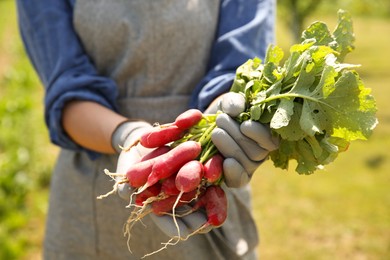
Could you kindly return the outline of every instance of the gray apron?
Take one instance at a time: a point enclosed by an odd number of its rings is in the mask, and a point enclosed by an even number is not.
[[[218,0],[109,0],[78,0],[74,12],[74,25],[84,47],[100,74],[113,78],[116,82],[119,90],[118,104],[120,113],[130,118],[140,118],[148,121],[164,123],[171,122],[181,112],[187,110],[191,91],[204,75],[211,47],[216,31],[220,4]],[[45,240],[44,259],[139,259],[144,255],[160,248],[162,242],[167,242],[169,238],[157,227],[149,217],[144,217],[143,226],[140,222],[132,228],[130,244],[132,253],[127,249],[127,238],[123,236],[123,227],[131,211],[126,208],[127,203],[114,194],[100,201],[95,198],[111,190],[113,182],[102,172],[106,168],[112,170],[116,167],[117,156],[104,155],[92,161],[85,153],[62,150],[53,173]],[[207,234],[194,236],[187,240],[149,257],[146,259],[255,259],[255,248],[258,242],[256,227],[251,215],[249,206],[250,202],[249,189],[233,189],[228,193],[229,205],[228,218],[222,228],[216,229]]]

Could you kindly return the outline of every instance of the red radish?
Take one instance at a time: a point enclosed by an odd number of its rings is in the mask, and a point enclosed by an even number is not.
[[[105,173],[110,176],[114,176],[127,177],[123,178],[123,182],[127,182],[131,187],[136,188],[143,186],[145,184],[154,164],[155,158],[169,151],[171,147],[167,146],[163,146],[155,149],[142,157],[140,162],[133,164],[127,169],[126,174],[120,173],[112,173],[105,169]],[[117,191],[117,187],[120,182],[117,182],[112,191],[104,195],[99,196],[98,198],[102,198],[108,196],[108,195]]]
[[[183,129],[188,129],[195,125],[196,124],[201,120],[203,115],[201,111],[197,109],[189,109],[181,114],[177,117],[174,123],[178,128]]]
[[[133,226],[145,216],[151,213],[161,216],[166,214],[170,214],[174,204],[184,205],[197,198],[198,194],[195,190],[188,193],[184,193],[180,201],[177,200],[178,195],[169,197],[162,199],[156,198],[156,200],[148,201],[148,204],[151,204],[151,209],[146,210],[145,202],[140,210],[135,209],[130,216],[125,226],[125,235],[128,234],[128,243],[130,239],[130,233]]]
[[[208,186],[206,190],[202,195],[200,195],[199,199],[193,207],[192,212],[204,207],[207,217],[207,222],[205,223],[185,238],[180,238],[180,231],[174,215],[174,219],[178,232],[178,239],[176,243],[170,243],[170,241],[166,244],[172,245],[176,244],[181,240],[186,240],[193,235],[200,233],[211,227],[218,227],[222,225],[225,221],[227,217],[228,205],[227,199],[226,195],[224,191],[221,187],[216,185]]]
[[[136,194],[135,200],[135,204],[138,206],[143,206],[145,201],[150,198],[155,197],[159,195],[161,191],[161,185],[160,183],[156,183],[148,188],[142,192],[138,194]]]
[[[168,196],[177,195],[181,192],[176,188],[175,182],[176,176],[175,174],[165,179],[161,182],[161,192],[162,194]]]
[[[142,157],[141,161],[145,161],[150,159],[155,158],[163,154],[167,153],[170,149],[170,147],[165,145],[160,147],[159,147],[153,150],[147,154]]]
[[[203,226],[206,227],[210,225],[214,227],[218,227],[223,224],[227,217],[227,210],[228,204],[226,195],[223,189],[219,186],[211,186],[207,188],[207,189],[203,197],[205,202],[204,201],[207,216],[208,220]]]
[[[170,125],[168,126],[162,127],[158,126],[154,127],[151,131],[145,133],[140,137],[139,141],[141,145],[147,148],[156,148],[177,140],[181,138],[185,134],[183,129],[178,128],[176,125]]]
[[[222,177],[223,169],[223,163],[224,157],[220,154],[215,154],[209,159],[205,162],[204,167],[204,177],[207,181],[209,183],[215,183],[219,182]]]
[[[145,184],[138,192],[142,192],[142,190],[154,184],[160,180],[167,178],[173,174],[177,173],[180,168],[186,163],[191,160],[193,160],[198,157],[201,151],[201,147],[200,143],[193,141],[187,141],[182,143],[175,147],[165,154],[159,156],[153,165],[151,173],[149,175]]]
[[[176,175],[175,184],[180,193],[177,197],[176,201],[172,208],[172,213],[174,222],[178,232],[178,239],[176,243],[180,242],[180,229],[177,222],[176,217],[175,210],[181,199],[183,194],[187,192],[196,191],[200,185],[203,175],[203,166],[201,162],[197,160],[191,160],[182,166]]]
[[[157,158],[159,158],[163,155],[170,151],[170,148],[167,146],[162,146],[152,151],[144,156],[141,160],[141,161],[135,164],[131,165],[128,169],[126,173],[126,177],[128,181],[130,186],[133,187],[138,188],[142,186],[146,183],[150,173],[152,172],[153,165],[155,164]]]
[[[156,159],[154,158],[149,160],[139,162],[131,165],[128,169],[126,173],[126,177],[131,187],[138,188],[142,186],[146,183],[149,176],[152,171],[153,166],[156,161]]]
[[[187,239],[191,236],[200,232],[201,232],[211,226],[214,227],[218,227],[223,224],[227,217],[228,207],[228,203],[226,195],[224,191],[220,186],[216,185],[208,186],[206,190],[200,197],[196,204],[193,207],[192,211],[200,210],[199,209],[204,207],[206,212],[207,218],[207,222],[205,223],[186,238]]]
[[[197,191],[195,190],[187,193],[183,193],[180,199],[178,200],[178,195],[172,196],[166,198],[161,200],[155,201],[152,204],[152,210],[154,214],[159,215],[163,215],[172,211],[174,204],[178,201],[177,206],[181,206],[187,204],[191,201],[195,199],[197,196]]]
[[[183,239],[180,236],[180,230],[176,220],[175,211],[176,206],[182,206],[188,204],[192,201],[196,200],[201,193],[202,193],[203,189],[198,190],[192,190],[191,192],[181,193],[180,195],[172,196],[162,200],[152,202],[152,212],[158,216],[161,216],[167,214],[173,216],[176,227],[178,231],[178,237],[171,237],[167,243],[161,243],[165,246],[157,250],[148,254],[144,255],[144,257],[149,256],[158,252],[166,248],[170,245],[175,245]],[[173,243],[173,241],[175,238],[177,241]],[[187,215],[186,212],[183,216]],[[129,223],[125,226],[128,227]],[[130,228],[126,228],[127,231]],[[192,212],[187,212],[190,213]]]
[[[183,165],[178,172],[175,179],[175,184],[177,189],[182,193],[191,191],[197,189],[201,182],[203,175],[203,166],[201,162],[196,160],[192,160]]]

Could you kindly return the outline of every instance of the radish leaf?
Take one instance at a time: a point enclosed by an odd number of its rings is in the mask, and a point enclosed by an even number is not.
[[[339,153],[346,150],[350,141],[359,139],[366,140],[371,134],[377,123],[375,115],[377,109],[375,100],[354,69],[360,65],[341,63],[347,53],[354,49],[353,44],[354,40],[351,17],[347,12],[340,10],[338,24],[332,35],[325,23],[316,22],[309,26],[302,34],[302,43],[293,45],[290,49],[290,55],[283,64],[280,64],[284,55],[283,50],[276,46],[269,46],[264,63],[258,58],[248,61],[237,69],[236,76],[231,91],[244,93],[247,100],[247,109],[237,120],[247,120],[249,115],[250,119],[269,125],[273,134],[280,138],[280,146],[278,150],[271,152],[271,157],[276,167],[287,168],[289,160],[294,159],[298,163],[296,171],[303,174],[309,174],[334,160]]]

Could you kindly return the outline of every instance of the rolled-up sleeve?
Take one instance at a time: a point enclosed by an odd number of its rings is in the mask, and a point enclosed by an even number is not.
[[[221,5],[219,19],[219,25],[217,31],[216,39],[212,49],[207,72],[205,76],[202,80],[196,87],[192,95],[190,106],[204,111],[214,99],[223,93],[229,91],[235,76],[236,68],[248,60],[255,57],[264,58],[268,45],[274,42],[275,8],[275,0],[222,0]]]
[[[80,42],[73,28],[73,1],[62,0],[58,1],[48,0],[17,0],[19,26],[26,51],[45,88],[45,121],[49,130],[51,141],[64,148],[75,150],[85,150],[70,139],[63,129],[61,122],[62,112],[65,103],[71,100],[85,100],[97,102],[111,109],[116,110],[115,102],[117,95],[117,89],[115,83],[112,79],[98,75],[94,66],[84,51]]]

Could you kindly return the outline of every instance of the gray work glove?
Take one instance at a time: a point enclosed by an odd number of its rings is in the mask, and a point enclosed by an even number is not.
[[[126,174],[127,170],[129,166],[140,161],[142,157],[152,150],[144,147],[139,144],[135,146],[128,150],[122,148],[128,147],[132,144],[145,132],[151,129],[152,125],[146,122],[142,121],[128,121],[122,123],[117,127],[112,135],[111,140],[112,147],[119,153],[117,164],[116,173]],[[123,183],[118,185],[117,190],[119,196],[125,200],[129,201],[131,194],[133,191],[127,183]]]
[[[212,141],[220,152],[225,158],[223,164],[223,168],[226,185],[229,187],[237,188],[248,184],[252,176],[255,171],[269,154],[269,152],[278,148],[278,141],[272,137],[271,133],[268,127],[260,123],[250,120],[244,122],[240,124],[233,119],[245,110],[245,97],[238,93],[229,92],[221,96],[217,106],[223,113],[217,116],[216,122],[217,127],[212,134]]]

